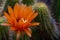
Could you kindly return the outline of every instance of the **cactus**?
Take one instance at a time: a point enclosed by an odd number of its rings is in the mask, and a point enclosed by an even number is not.
[[[57,0],[57,2],[54,2],[57,4],[53,6],[57,6],[55,8],[56,12],[55,10],[56,14],[55,12],[56,18],[56,20],[60,22],[60,0]]]
[[[41,39],[41,40],[55,40],[56,39],[56,40],[59,39],[59,32],[57,32],[58,30],[56,25],[55,22],[51,16],[47,6],[46,6],[46,4],[42,3],[41,1],[40,3],[36,3],[36,4],[34,4],[34,6],[32,6],[34,10],[35,9],[39,14],[38,17],[36,18],[36,20],[33,21],[37,21],[41,23],[40,25],[39,28],[37,28],[37,32],[36,32],[37,34],[35,34],[35,36],[34,36],[34,33],[33,33],[33,37],[38,37],[39,36],[40,38],[35,39],[37,40],[37,39],[40,40]],[[38,34],[40,34],[40,36]],[[38,35],[38,36],[36,36],[36,35]],[[57,30],[56,29],[57,29]],[[40,31],[39,31],[40,30]],[[33,31],[34,32],[34,31]]]
[[[8,28],[5,27],[0,25],[0,40],[8,40],[8,33],[7,35]],[[4,17],[0,17],[0,24],[7,21],[6,20]]]
[[[5,11],[7,11],[7,6],[9,6],[13,7],[15,4],[16,2],[17,4],[18,0],[7,0],[6,3],[4,10]]]
[[[31,5],[34,4],[34,0],[22,0],[22,3],[27,5]]]

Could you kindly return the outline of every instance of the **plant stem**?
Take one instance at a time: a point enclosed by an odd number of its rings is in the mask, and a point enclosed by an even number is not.
[[[17,32],[17,36],[16,40],[19,40],[20,35],[20,31]]]

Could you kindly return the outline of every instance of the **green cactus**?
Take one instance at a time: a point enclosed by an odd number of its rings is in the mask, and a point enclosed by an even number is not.
[[[36,4],[35,3],[33,7],[39,14],[35,21],[37,21],[41,23],[40,25],[39,28],[37,27],[37,31],[39,31],[39,32],[36,32],[37,34],[35,34],[33,33],[33,37],[38,37],[39,36],[40,38],[35,39],[37,40],[37,39],[40,40],[41,39],[41,40],[55,40],[55,39],[59,39],[58,33],[55,32],[54,30],[55,30],[56,25],[54,24],[54,22],[52,21],[53,20],[48,9],[48,7],[46,6],[46,4],[42,3],[41,1],[40,3],[36,3]],[[34,36],[34,35],[38,35],[38,36]],[[40,36],[38,34],[40,34]],[[39,30],[40,30],[40,31]],[[34,31],[33,31],[34,32]]]
[[[8,33],[8,28],[5,27],[0,25],[0,40],[8,40],[8,34],[7,31]]]
[[[60,22],[60,0],[57,0],[57,2],[54,2],[57,4],[53,6],[57,6],[55,8],[56,12],[55,10],[56,14],[55,12],[56,18],[56,20]]]
[[[17,0],[7,0],[6,3],[4,10],[5,11],[7,11],[7,6],[15,7],[13,6],[19,1]]]
[[[0,40],[8,40],[8,36],[7,31],[8,33],[8,28],[5,27],[0,25]],[[4,17],[0,17],[0,24],[7,21],[6,20]]]
[[[31,5],[34,4],[34,0],[23,0],[22,3],[27,5]]]

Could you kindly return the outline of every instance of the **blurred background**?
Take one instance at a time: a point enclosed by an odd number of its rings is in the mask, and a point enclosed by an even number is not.
[[[41,23],[38,27],[32,28],[31,27],[32,31],[32,37],[30,38],[26,35],[24,35],[24,40],[60,40],[60,0],[0,0],[0,24],[6,21],[6,19],[4,19],[3,14],[4,10],[5,11],[7,12],[7,6],[11,6],[13,8],[16,2],[17,3],[18,1],[19,4],[23,4],[22,3],[27,5],[28,6],[33,6],[31,7],[39,13],[38,17],[34,20],[32,21],[37,21]],[[15,36],[16,37],[14,32],[10,32],[8,36],[8,32],[7,34],[9,28],[5,27],[0,25],[0,40],[15,40]],[[20,40],[22,40],[21,37]]]

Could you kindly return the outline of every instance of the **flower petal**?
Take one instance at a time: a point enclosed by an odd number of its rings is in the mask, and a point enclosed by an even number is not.
[[[26,20],[28,20],[29,21],[31,16],[32,16],[33,13],[32,12],[28,14],[30,15],[28,15]]]
[[[27,19],[28,16],[32,13],[33,13],[32,9],[33,8],[29,7],[26,6],[23,13],[23,18]]]
[[[16,18],[18,19],[19,11],[20,6],[17,2],[14,7],[14,13]]]
[[[37,13],[33,13],[28,20],[30,22],[39,14]]]
[[[13,11],[13,10],[9,5],[8,7],[8,11],[10,15],[10,16],[15,18]]]
[[[23,18],[23,13],[26,6],[23,4],[20,6],[19,14],[19,18]]]
[[[10,27],[10,30],[15,31],[17,29],[14,27]]]
[[[24,30],[29,37],[31,37],[31,33],[32,33],[30,28],[26,29],[24,29]]]
[[[10,26],[10,24],[6,23],[1,23],[0,25],[5,26]]]
[[[36,26],[40,24],[41,23],[36,22],[29,24],[32,26]]]
[[[23,13],[23,18],[26,19],[27,14],[28,10],[27,12],[28,8],[26,6]]]
[[[10,24],[13,24],[13,21],[10,17],[5,11],[4,14]]]

